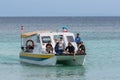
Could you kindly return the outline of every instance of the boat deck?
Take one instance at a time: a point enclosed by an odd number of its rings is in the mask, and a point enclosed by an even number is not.
[[[73,56],[74,54],[54,54],[57,56],[68,56],[66,55],[70,56]],[[76,55],[86,55],[86,53],[82,54],[75,54]]]

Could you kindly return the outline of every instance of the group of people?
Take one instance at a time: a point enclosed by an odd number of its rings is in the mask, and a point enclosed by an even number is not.
[[[54,48],[56,53],[61,54],[62,54],[65,48],[65,44],[62,37],[60,37],[60,41],[56,43],[55,48]],[[49,41],[47,45],[46,43],[46,51],[49,53],[53,53],[53,48],[50,41]]]
[[[46,46],[46,51],[49,53],[53,53],[53,51],[54,49],[56,53],[60,55],[64,53],[67,54],[74,54],[75,52],[75,47],[73,46],[71,42],[68,42],[67,48],[66,46],[65,48],[65,44],[62,37],[61,36],[59,42],[57,42],[54,48],[52,46],[50,40]],[[77,35],[75,39],[75,41],[77,45],[78,49],[76,53],[77,54],[84,54],[85,52],[85,47],[82,41],[81,40],[80,35],[78,32]]]
[[[81,42],[80,34],[78,32],[77,35],[75,39],[75,41],[77,45],[78,49],[76,53],[79,54],[85,54],[85,50],[86,52],[85,47],[84,45],[82,40]]]

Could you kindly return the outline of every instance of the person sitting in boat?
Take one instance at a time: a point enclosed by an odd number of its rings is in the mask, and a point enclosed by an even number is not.
[[[46,51],[49,53],[53,53],[53,48],[50,40],[46,45]]]
[[[83,41],[81,41],[78,46],[78,49],[77,54],[85,54],[85,47],[83,43]]]
[[[59,46],[60,53],[64,53],[63,52],[65,48],[65,44],[62,37],[60,37]]]
[[[74,54],[75,50],[74,46],[69,42],[68,45],[65,50],[66,52],[66,54]]]
[[[59,42],[57,42],[54,49],[55,49],[56,54],[62,54],[60,49],[59,48]]]
[[[32,48],[34,47],[29,44],[26,48],[27,53],[28,52],[32,52],[34,48]]]

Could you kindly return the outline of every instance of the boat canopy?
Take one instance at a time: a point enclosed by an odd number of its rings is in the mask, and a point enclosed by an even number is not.
[[[45,32],[50,33],[50,31],[36,31],[32,32],[29,32],[21,34],[21,38],[27,38],[33,36],[37,34],[45,33],[47,33]]]
[[[27,33],[21,34],[21,38],[25,38],[36,35],[38,33],[36,32],[29,32]]]

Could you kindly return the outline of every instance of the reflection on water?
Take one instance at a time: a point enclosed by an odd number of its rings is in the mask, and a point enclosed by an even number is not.
[[[86,67],[84,66],[64,66],[60,65],[54,66],[42,66],[32,65],[24,63],[20,63],[19,58],[16,57],[12,55],[8,55],[10,56],[5,56],[5,59],[4,56],[1,56],[0,61],[0,78],[4,78],[4,80],[10,80],[8,79],[15,80],[39,80],[37,79],[42,80],[74,80],[72,79],[77,80],[81,79],[84,80],[86,76],[85,74],[86,72]],[[7,77],[4,76],[7,75]]]
[[[72,75],[79,76],[84,76],[85,70],[86,69],[82,66],[73,66],[75,67],[72,66],[70,67],[57,67],[56,70],[56,77],[69,76],[74,76]]]
[[[58,79],[59,80],[63,80],[64,79],[65,80],[70,79],[68,80],[72,80],[75,79],[73,80],[77,79],[75,80],[83,79],[81,80],[85,79],[85,67],[83,66],[61,66],[49,67],[37,66],[27,65],[29,66],[25,65],[23,65],[22,64],[21,69],[20,71],[22,80],[29,80],[34,79],[49,80],[54,80]]]

